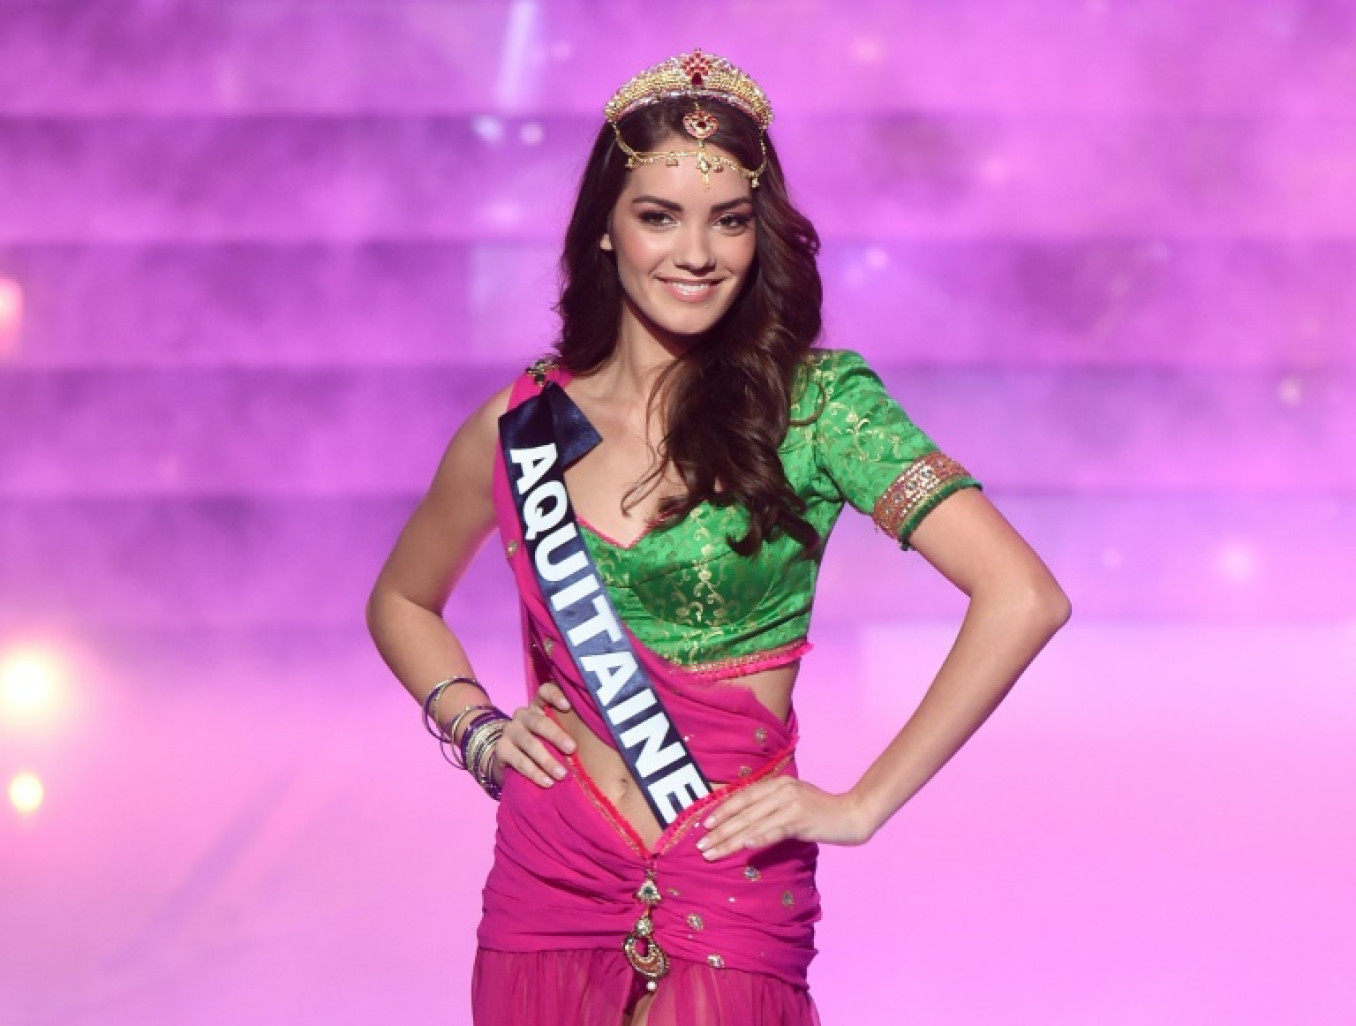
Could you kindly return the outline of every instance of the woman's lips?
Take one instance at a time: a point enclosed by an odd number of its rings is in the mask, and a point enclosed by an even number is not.
[[[690,303],[702,302],[714,294],[719,281],[715,280],[699,282],[688,282],[666,279],[660,279],[669,294],[680,301]]]

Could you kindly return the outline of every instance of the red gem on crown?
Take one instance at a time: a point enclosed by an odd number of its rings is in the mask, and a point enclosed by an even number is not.
[[[680,64],[682,71],[689,77],[691,85],[698,88],[702,87],[704,76],[709,73],[711,67],[709,58],[698,49],[683,57]]]
[[[715,116],[699,108],[683,116],[683,125],[688,134],[700,140],[704,140],[712,135],[718,130],[719,124]]]

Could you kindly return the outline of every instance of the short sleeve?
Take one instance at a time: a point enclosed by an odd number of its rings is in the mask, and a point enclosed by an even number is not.
[[[942,453],[932,439],[914,424],[858,353],[845,350],[820,350],[813,355],[804,400],[812,412],[817,461],[845,501],[861,512],[871,515],[877,526],[908,548],[908,538],[927,514],[955,491],[980,485],[959,463]]]

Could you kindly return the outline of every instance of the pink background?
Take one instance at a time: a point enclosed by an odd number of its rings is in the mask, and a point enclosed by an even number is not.
[[[0,1],[0,665],[22,650],[45,650],[65,666],[48,704],[30,712],[0,701],[0,783],[34,772],[47,798],[32,815],[0,803],[0,1023],[462,1023],[493,809],[421,732],[416,708],[376,658],[360,620],[369,583],[460,418],[550,343],[553,262],[584,151],[609,92],[641,67],[695,45],[734,58],[766,87],[792,189],[825,237],[828,343],[861,350],[920,424],[987,483],[990,495],[1046,557],[1074,600],[1075,618],[967,749],[867,847],[824,852],[825,919],[811,981],[826,1024],[1353,1023],[1356,1009],[1356,246],[1356,4],[1339,0],[743,2],[227,0]],[[849,516],[830,548],[799,694],[805,776],[845,789],[909,714],[954,635],[963,602],[923,564]],[[502,705],[522,690],[510,577],[491,544],[447,610]]]

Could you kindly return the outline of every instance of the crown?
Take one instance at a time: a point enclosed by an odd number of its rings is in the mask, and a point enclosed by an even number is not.
[[[698,50],[672,57],[638,74],[617,90],[604,109],[605,118],[613,125],[634,111],[667,98],[685,97],[719,99],[748,114],[764,132],[773,120],[773,112],[765,93],[748,75],[725,58]]]
[[[691,52],[672,57],[633,77],[616,92],[604,108],[605,119],[611,124],[619,147],[627,156],[626,168],[633,169],[642,164],[664,164],[676,167],[681,157],[694,157],[705,185],[709,187],[710,174],[728,168],[748,179],[755,190],[768,162],[764,134],[773,117],[771,106],[764,92],[749,76],[726,59],[695,49]],[[622,137],[619,122],[634,111],[669,98],[692,98],[694,109],[683,117],[684,130],[697,141],[697,149],[637,152]],[[729,157],[707,151],[704,141],[718,130],[719,122],[715,115],[701,107],[700,101],[705,98],[721,100],[746,114],[759,125],[762,162],[756,170],[747,169]]]

